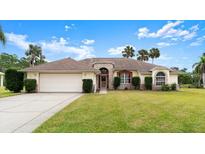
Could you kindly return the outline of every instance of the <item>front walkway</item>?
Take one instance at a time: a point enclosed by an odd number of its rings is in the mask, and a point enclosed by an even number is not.
[[[101,88],[99,94],[107,94],[107,88]]]
[[[7,132],[31,132],[41,124],[60,110],[82,95],[81,93],[36,93],[34,94],[24,94],[16,96],[8,97],[4,98],[0,98],[0,133]]]

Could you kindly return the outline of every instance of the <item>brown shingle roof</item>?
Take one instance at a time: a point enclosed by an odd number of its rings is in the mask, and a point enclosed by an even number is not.
[[[80,61],[86,64],[84,65],[89,65],[87,66],[92,67],[92,64],[99,63],[110,63],[114,65],[114,69],[117,70],[137,70],[141,72],[148,72],[152,69],[156,67],[164,68],[165,69],[169,69],[169,68],[162,66],[152,64],[137,60],[129,58],[89,58],[87,59],[86,59]]]
[[[65,59],[54,61],[32,67],[27,68],[21,71],[30,72],[30,71],[33,72],[37,71],[42,72],[70,72],[87,71],[88,69],[88,67],[87,67],[80,62],[70,58],[65,58]]]
[[[93,69],[93,64],[98,63],[110,63],[114,65],[114,69],[117,70],[137,70],[141,72],[150,72],[153,68],[158,67],[166,69],[168,69],[171,71],[169,68],[162,66],[152,64],[144,62],[137,60],[125,58],[89,58],[78,61],[75,60],[70,58],[66,58],[64,59],[47,63],[32,67],[27,68],[21,71],[29,72],[32,71],[41,72],[74,72],[91,71],[95,71],[94,67]]]

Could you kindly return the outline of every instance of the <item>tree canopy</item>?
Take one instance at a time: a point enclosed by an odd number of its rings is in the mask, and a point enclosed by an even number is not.
[[[134,48],[131,46],[126,46],[122,52],[122,56],[127,58],[134,57],[135,56],[134,52],[135,52]]]
[[[26,51],[25,55],[28,56],[25,58],[29,60],[30,66],[32,66],[44,63],[47,61],[45,61],[45,57],[42,53],[42,49],[41,47],[37,45],[29,44],[29,47]]]
[[[0,71],[6,72],[5,71],[5,70],[10,69],[17,69],[17,70],[25,68],[29,66],[29,63],[28,62],[24,57],[19,59],[17,55],[15,54],[1,53],[0,56]]]
[[[137,60],[146,61],[150,60],[149,59],[149,54],[147,50],[143,49],[141,49],[140,51],[139,49],[137,56]]]
[[[152,50],[151,48],[149,52],[149,56],[152,60],[152,63],[154,63],[154,59],[161,57],[160,56],[160,52],[158,48],[152,48]]]
[[[4,46],[6,43],[6,38],[1,26],[0,27],[0,43],[1,41]]]

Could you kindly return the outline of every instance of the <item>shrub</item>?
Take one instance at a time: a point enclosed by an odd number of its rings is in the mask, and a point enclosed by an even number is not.
[[[192,77],[191,73],[182,73],[184,74],[179,74],[178,77],[179,84],[192,84]]]
[[[145,88],[148,90],[152,90],[152,77],[145,77]]]
[[[93,90],[93,83],[92,79],[83,79],[83,92],[86,93],[91,93]]]
[[[170,90],[170,86],[167,84],[163,85],[161,87],[162,92],[163,91],[169,91]]]
[[[29,92],[34,92],[36,89],[37,84],[35,79],[26,79],[25,81],[24,79],[24,84],[26,92],[31,93]]]
[[[120,78],[121,77],[114,77],[113,86],[115,90],[120,86],[120,81],[121,83]]]
[[[133,77],[132,80],[132,85],[133,85],[135,89],[139,89],[140,87],[140,78],[138,77]]]
[[[23,80],[24,76],[23,72],[18,72],[17,70],[13,69],[8,69],[7,71],[6,69],[5,76],[5,85],[8,90],[15,92],[20,92],[23,88]]]
[[[177,86],[175,82],[174,84],[171,84],[171,89],[172,91],[176,91],[177,90]]]

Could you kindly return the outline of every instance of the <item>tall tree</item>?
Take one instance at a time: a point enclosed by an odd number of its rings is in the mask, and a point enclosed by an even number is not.
[[[0,43],[1,41],[4,46],[6,43],[6,38],[3,31],[1,25],[0,28]]]
[[[0,71],[4,71],[3,72],[7,70],[8,69],[18,69],[16,70],[22,69],[28,67],[29,67],[29,63],[27,58],[23,57],[19,59],[17,55],[15,54],[1,53],[0,56]]]
[[[203,86],[205,89],[205,53],[202,53],[204,54],[200,57],[200,61],[194,64],[193,67],[195,69],[194,72],[200,74],[200,81],[198,82],[200,82],[202,78]]]
[[[187,68],[184,68],[179,71],[183,72],[186,72],[187,70]]]
[[[147,50],[141,49],[140,51],[139,49],[137,56],[137,60],[146,61],[150,60],[149,59],[149,54]]]
[[[122,56],[128,58],[135,56],[134,53],[135,51],[133,47],[131,46],[126,46],[122,52]]]
[[[46,62],[45,59],[45,57],[42,53],[42,49],[41,47],[36,45],[30,44],[29,47],[29,49],[25,51],[27,52],[25,53],[26,55],[29,60],[30,66],[32,66],[44,63]]]
[[[13,54],[13,55],[5,53],[1,53],[0,56],[0,68],[2,72],[3,70],[3,72],[8,69],[12,68],[13,69],[17,69],[18,61],[18,59],[17,55]]]
[[[149,55],[149,56],[152,60],[152,65],[154,63],[154,59],[161,57],[160,56],[160,52],[158,48],[152,48],[151,50],[150,48]]]

